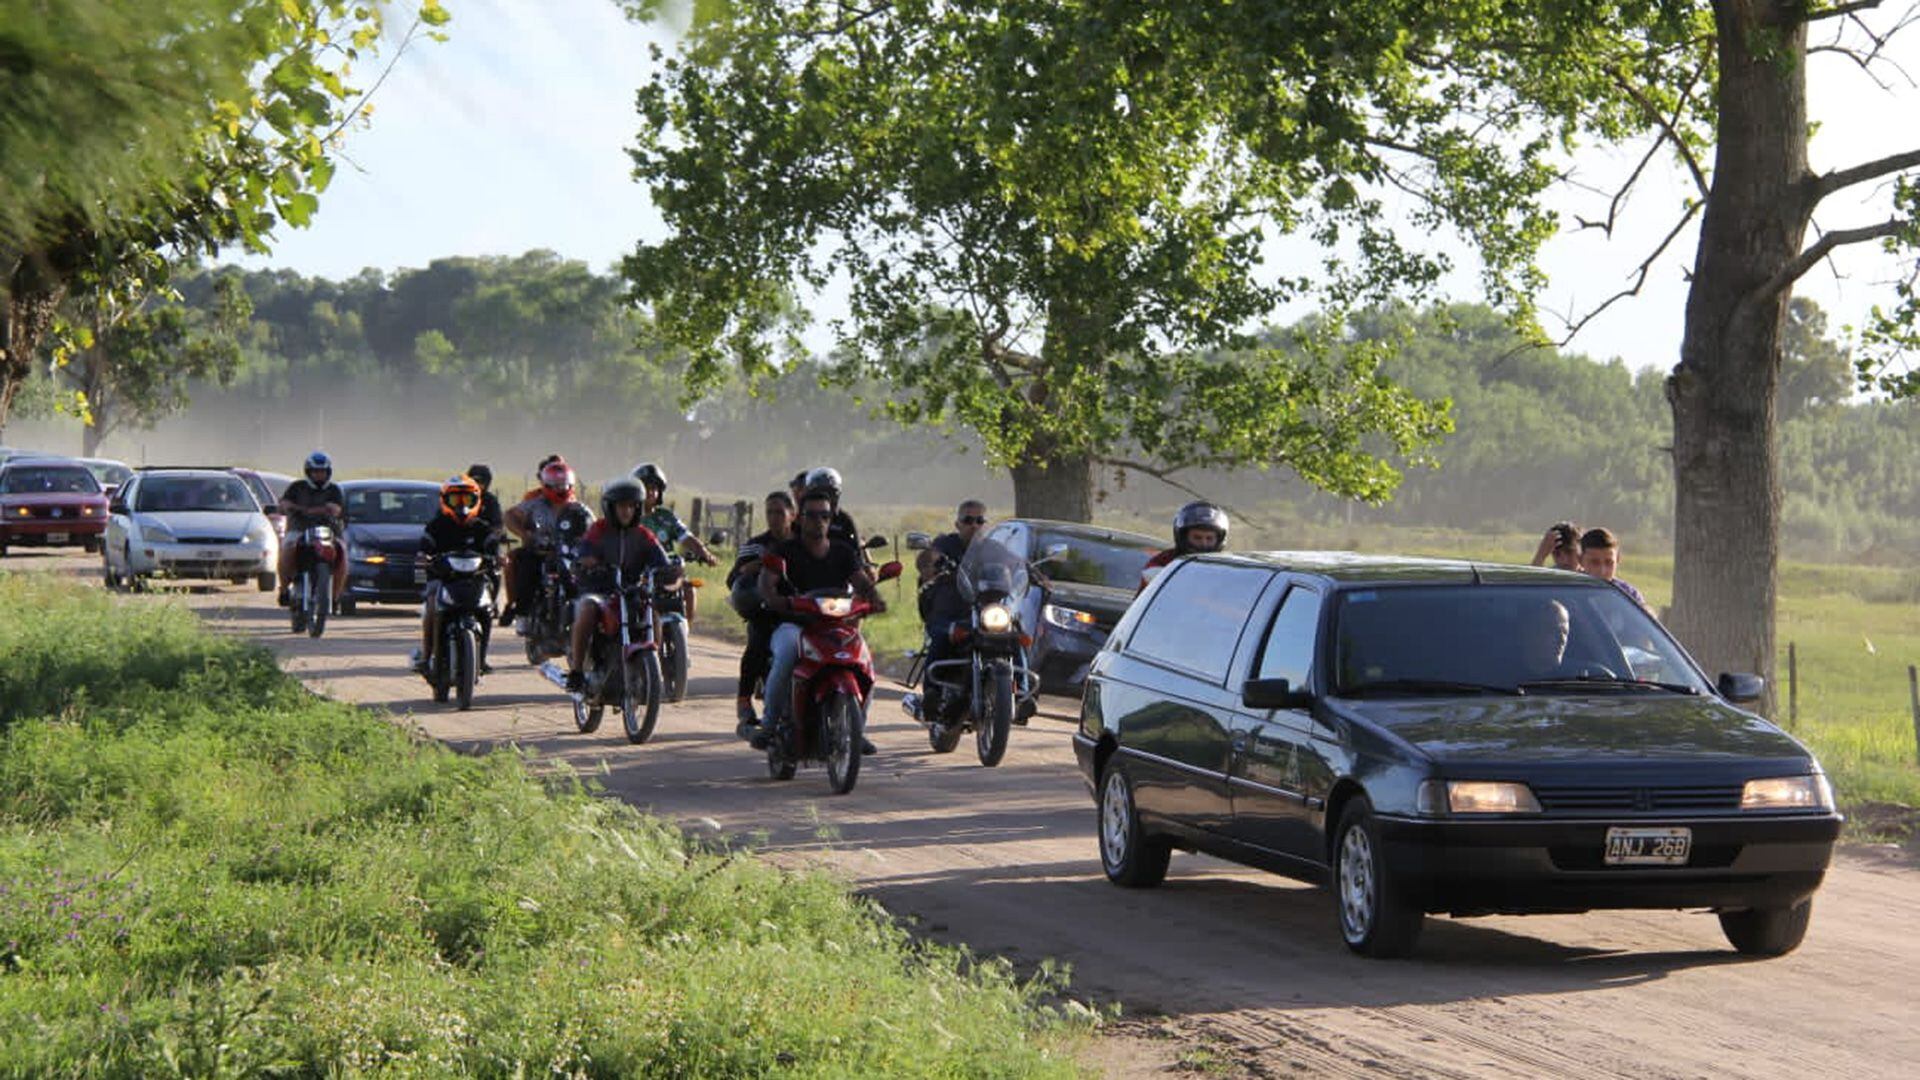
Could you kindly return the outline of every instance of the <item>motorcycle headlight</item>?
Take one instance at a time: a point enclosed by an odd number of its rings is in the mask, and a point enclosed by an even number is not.
[[[448,558],[448,566],[457,573],[475,573],[481,568],[482,558],[477,555],[455,555]]]
[[[1824,775],[1817,774],[1751,780],[1744,785],[1741,802],[1741,810],[1780,810],[1831,809],[1833,804],[1831,788]]]
[[[1004,604],[993,603],[983,606],[979,612],[979,623],[982,630],[992,633],[1004,633],[1011,628],[1013,621],[1012,613]]]
[[[1046,621],[1064,629],[1090,630],[1096,627],[1097,619],[1092,613],[1076,609],[1049,604],[1043,606],[1042,613]]]
[[[844,617],[850,614],[853,604],[852,598],[838,597],[836,598],[827,598],[819,600],[819,607],[822,614],[829,617]]]

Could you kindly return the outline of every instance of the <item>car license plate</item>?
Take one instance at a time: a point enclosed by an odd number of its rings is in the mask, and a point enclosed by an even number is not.
[[[424,584],[427,580],[427,569],[423,566],[416,566],[413,572],[413,579],[416,584]]]
[[[45,535],[46,542],[52,544],[58,544],[68,542],[70,538],[70,534],[66,532],[50,532]]]
[[[1681,827],[1634,828],[1624,827],[1610,827],[1607,833],[1604,861],[1606,865],[1658,865],[1679,866],[1687,864],[1691,851],[1691,828]]]
[[[222,553],[217,550],[202,550],[197,553],[197,559],[208,561],[219,561],[222,557]]]

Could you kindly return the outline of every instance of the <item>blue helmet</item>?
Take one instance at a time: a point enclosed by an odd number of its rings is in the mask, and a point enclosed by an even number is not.
[[[316,472],[324,473],[330,479],[333,469],[333,464],[330,458],[326,453],[316,450],[306,458],[303,467],[303,472],[309,475]]]

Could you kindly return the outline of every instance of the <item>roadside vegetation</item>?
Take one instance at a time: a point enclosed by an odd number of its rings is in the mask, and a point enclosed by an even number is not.
[[[0,1018],[0,1075],[338,1075],[1019,1076],[1074,1075],[1066,1050],[1089,1014],[1060,1000],[1057,976],[1022,979],[1003,964],[916,942],[828,876],[783,872],[737,853],[704,849],[568,775],[538,777],[515,755],[459,756],[371,714],[309,695],[261,650],[206,632],[183,607],[119,605],[96,590],[0,573]]]

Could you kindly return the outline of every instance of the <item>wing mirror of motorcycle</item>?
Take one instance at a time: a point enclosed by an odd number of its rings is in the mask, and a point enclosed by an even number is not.
[[[914,531],[908,533],[906,537],[906,546],[909,550],[918,551],[931,549],[931,536],[924,532]]]
[[[883,582],[897,578],[903,573],[903,564],[895,559],[886,563],[878,569],[877,580]]]
[[[889,546],[890,542],[887,538],[883,536],[875,535],[868,538],[864,543],[864,548],[868,550],[873,550]]]
[[[723,530],[714,530],[709,535],[707,542],[709,546],[725,546],[728,542],[728,534]]]

